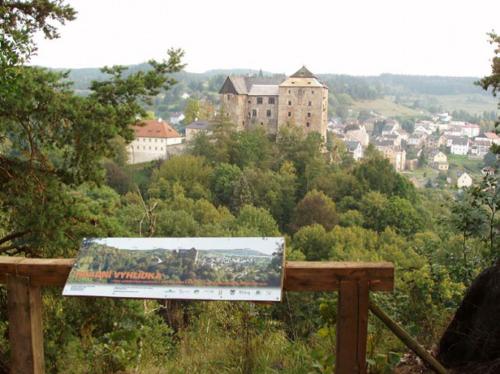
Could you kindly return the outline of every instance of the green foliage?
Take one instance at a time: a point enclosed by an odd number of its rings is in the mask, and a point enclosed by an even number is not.
[[[395,195],[415,202],[416,196],[415,187],[404,177],[396,172],[388,160],[382,157],[378,152],[374,152],[373,154],[369,155],[360,164],[356,166],[353,173],[359,179],[360,183],[364,184],[366,189],[370,190],[374,190],[389,196]]]
[[[500,90],[500,36],[493,32],[489,33],[490,40],[490,44],[495,45],[494,51],[494,55],[492,59],[491,69],[491,75],[485,77],[478,82],[477,82],[485,91],[490,89],[494,97]],[[494,144],[492,147],[493,152],[498,155],[500,152],[500,146]],[[497,132],[499,131],[500,123],[500,118],[497,118],[495,125]],[[498,104],[498,108],[500,108],[500,101]]]
[[[209,190],[210,176],[212,172],[212,168],[206,163],[203,157],[187,155],[173,157],[162,164],[156,176],[161,184],[162,178],[171,187],[177,183],[185,192],[187,196],[195,198],[204,198],[209,197],[210,193]]]
[[[294,211],[291,225],[293,230],[296,231],[301,227],[317,223],[321,225],[326,229],[330,229],[338,223],[338,216],[336,210],[335,203],[321,191],[312,190],[306,194],[302,200],[298,203]]]

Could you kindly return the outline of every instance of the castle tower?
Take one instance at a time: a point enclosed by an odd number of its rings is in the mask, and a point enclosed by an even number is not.
[[[288,125],[293,125],[301,127],[306,133],[314,131],[319,132],[325,140],[326,139],[327,123],[328,114],[327,110],[328,106],[328,87],[319,81],[304,65],[302,68],[282,82],[279,86],[278,128]]]

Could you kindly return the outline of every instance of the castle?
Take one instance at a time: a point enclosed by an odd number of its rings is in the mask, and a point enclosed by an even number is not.
[[[328,87],[319,81],[317,77],[306,68],[304,66],[288,78],[257,76],[253,77],[245,76],[228,76],[224,82],[219,92],[222,106],[228,114],[231,121],[236,125],[238,130],[262,126],[270,133],[277,133],[281,127],[293,125],[301,127],[306,132],[319,132],[325,140],[326,138],[328,109]]]

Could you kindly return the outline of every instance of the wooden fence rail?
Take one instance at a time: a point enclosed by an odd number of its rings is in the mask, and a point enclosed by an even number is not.
[[[288,261],[285,268],[284,289],[288,291],[313,292],[324,291],[339,291],[336,352],[336,374],[366,374],[366,349],[369,297],[369,291],[392,291],[394,284],[394,265],[385,262],[302,262]],[[11,347],[11,373],[20,374],[39,374],[44,372],[43,334],[42,317],[41,286],[64,286],[75,259],[32,259],[17,257],[0,257],[0,284],[7,284],[9,326],[9,336]]]

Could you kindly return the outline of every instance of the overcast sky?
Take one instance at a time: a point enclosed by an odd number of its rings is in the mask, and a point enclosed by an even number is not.
[[[143,62],[151,58],[162,58],[169,47],[180,47],[186,51],[187,71],[201,72],[211,69],[250,68],[289,74],[304,64],[314,72],[361,75],[371,75],[385,73],[468,76],[481,76],[489,73],[493,47],[487,43],[486,33],[494,29],[500,33],[500,0],[415,0],[411,1],[367,0],[249,0],[175,0],[76,0],[70,2],[78,12],[77,19],[60,29],[61,38],[54,41],[40,40],[38,54],[31,63],[45,66],[70,68],[93,67],[115,64],[133,64]]]

